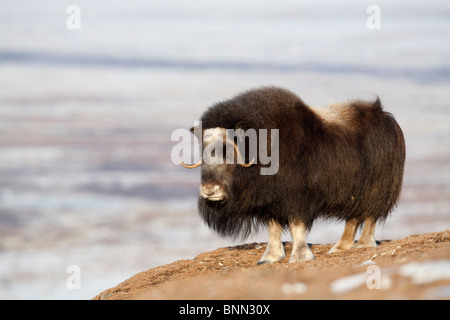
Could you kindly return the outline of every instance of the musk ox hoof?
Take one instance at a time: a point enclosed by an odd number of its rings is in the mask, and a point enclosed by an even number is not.
[[[314,254],[309,250],[305,250],[305,251],[292,254],[291,255],[289,261],[289,263],[297,263],[309,261],[314,260],[315,258]]]
[[[283,259],[279,259],[281,260],[276,261],[262,260],[258,261],[257,265],[260,266],[260,265],[271,264],[281,261]]]
[[[377,244],[375,240],[372,239],[368,241],[360,241],[362,240],[357,241],[354,247],[358,248],[369,247],[377,247]]]
[[[286,257],[284,256],[277,258],[272,260],[271,258],[270,260],[261,258],[262,259],[258,261],[257,265],[259,265],[272,264],[280,261]]]
[[[353,242],[351,243],[347,243],[343,244],[339,242],[334,245],[333,246],[327,253],[327,254],[331,254],[335,253],[342,252],[346,251],[353,247]]]
[[[265,257],[265,255],[258,261],[257,265],[271,264],[276,263],[284,259],[285,258],[285,254],[277,256],[269,256]]]
[[[272,248],[269,244],[265,252],[257,264],[257,265],[272,264],[280,261],[286,257],[284,249],[282,246],[276,248],[276,249]]]

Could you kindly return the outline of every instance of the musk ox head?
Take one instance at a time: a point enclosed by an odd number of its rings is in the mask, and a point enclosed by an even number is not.
[[[247,164],[243,161],[242,153],[239,149],[236,142],[227,137],[227,130],[223,128],[204,129],[202,142],[203,164],[201,174],[201,182],[199,190],[199,196],[203,201],[210,202],[226,202],[228,197],[232,196],[232,188],[233,176],[235,175],[238,164],[244,168],[248,168],[253,164],[254,160]],[[237,158],[237,163],[233,160]]]
[[[207,224],[222,236],[247,237],[257,226],[257,216],[252,215],[255,207],[263,207],[264,192],[258,193],[258,190],[265,190],[259,186],[264,181],[269,182],[269,176],[274,175],[278,170],[278,130],[274,129],[269,132],[265,129],[259,130],[245,127],[242,122],[238,122],[232,129],[219,127],[202,129],[201,126],[192,127],[191,131],[201,142],[201,149],[202,159],[195,164],[190,165],[179,161],[184,167],[192,169],[201,166],[201,181],[199,189],[198,204],[200,214]]]

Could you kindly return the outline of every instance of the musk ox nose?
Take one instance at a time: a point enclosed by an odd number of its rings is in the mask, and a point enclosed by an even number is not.
[[[225,196],[225,195],[222,188],[217,184],[206,184],[202,183],[199,190],[200,196],[207,200],[212,201],[220,201],[224,200]]]

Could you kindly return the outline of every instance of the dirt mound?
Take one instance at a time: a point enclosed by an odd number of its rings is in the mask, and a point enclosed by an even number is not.
[[[287,256],[283,261],[272,265],[256,266],[265,249],[267,243],[255,243],[219,249],[201,254],[191,260],[181,260],[139,273],[115,287],[101,293],[93,299],[279,299],[450,299],[450,230],[445,231],[411,236],[400,240],[386,241],[379,242],[377,248],[355,248],[343,253],[326,254],[332,245],[311,244],[311,249],[317,259],[305,263],[289,264],[288,259],[291,249],[291,242],[284,243]]]

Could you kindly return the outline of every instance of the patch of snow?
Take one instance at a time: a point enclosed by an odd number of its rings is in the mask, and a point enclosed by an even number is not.
[[[444,260],[439,260],[420,262],[412,262],[404,265],[399,268],[399,274],[405,277],[410,277],[413,283],[418,284],[425,284],[433,282],[439,280],[443,280],[450,279],[450,259],[446,259]]]
[[[357,288],[361,286],[367,282],[368,275],[365,273],[359,273],[357,274],[338,279],[334,281],[330,284],[330,290],[335,294],[342,294],[348,292]]]
[[[282,292],[287,295],[292,294],[302,294],[306,293],[307,289],[307,285],[301,282],[297,282],[292,284],[288,283],[283,284],[281,288]]]

